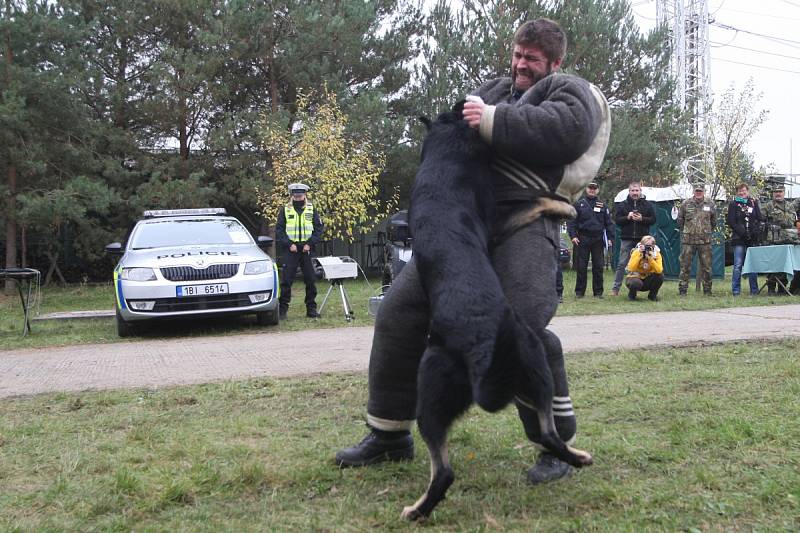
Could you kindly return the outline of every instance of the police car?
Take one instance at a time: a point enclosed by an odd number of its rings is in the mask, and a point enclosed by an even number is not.
[[[261,235],[256,243],[245,227],[235,218],[227,215],[223,208],[146,211],[130,232],[126,245],[113,243],[106,246],[106,253],[123,254],[113,273],[116,296],[116,322],[118,335],[124,337],[132,334],[138,323],[168,318],[222,314],[228,315],[254,313],[259,324],[278,324],[278,276],[276,264],[258,247],[269,245],[273,239]]]

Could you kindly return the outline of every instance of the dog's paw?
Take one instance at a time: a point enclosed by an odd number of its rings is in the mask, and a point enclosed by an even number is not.
[[[411,521],[423,521],[426,517],[421,513],[419,511],[417,506],[405,506],[401,514],[401,518]]]

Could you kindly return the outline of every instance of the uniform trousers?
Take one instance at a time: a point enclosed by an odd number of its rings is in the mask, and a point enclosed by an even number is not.
[[[585,294],[587,286],[587,272],[589,259],[591,256],[592,266],[592,289],[595,296],[603,295],[603,278],[605,242],[603,236],[591,237],[578,234],[579,243],[575,248],[575,252],[574,267],[576,271],[576,278],[575,295],[582,296]]]
[[[305,303],[307,310],[316,310],[316,305],[315,301],[317,293],[316,284],[316,276],[313,265],[311,254],[300,251],[292,253],[287,250],[284,259],[284,263],[281,275],[281,293],[279,299],[279,303],[280,309],[287,310],[291,299],[291,288],[296,275],[297,268],[300,266],[302,270],[305,287]]]
[[[696,253],[698,260],[698,268],[700,272],[704,293],[710,293],[712,289],[712,248],[710,243],[700,244],[696,244],[682,243],[680,256],[679,293],[686,293],[687,291],[693,259]]]
[[[417,389],[417,370],[425,348],[430,318],[429,306],[413,256],[385,295],[377,314],[369,367],[369,393],[367,420],[369,425],[380,430],[393,431],[410,429],[416,417]],[[554,415],[557,429],[563,440],[571,442],[576,432],[576,422],[569,395],[563,355],[559,338],[546,328],[557,308],[555,278],[560,225],[557,220],[541,218],[515,232],[490,252],[491,259],[503,290],[511,306],[541,338],[547,352],[547,358],[554,381]],[[538,421],[534,410],[517,403],[518,413],[529,438],[536,443],[540,435]]]

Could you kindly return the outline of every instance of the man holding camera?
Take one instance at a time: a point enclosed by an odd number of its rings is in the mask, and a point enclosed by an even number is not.
[[[681,243],[679,285],[679,296],[686,296],[692,263],[696,254],[698,258],[698,266],[702,281],[704,295],[710,296],[712,292],[712,254],[711,239],[713,230],[716,224],[716,213],[714,203],[705,199],[705,184],[696,182],[693,186],[693,197],[683,202],[680,207],[677,220],[678,227],[681,233]]]
[[[658,292],[663,282],[663,267],[662,256],[658,247],[655,243],[655,238],[649,235],[644,235],[632,252],[627,267],[629,273],[626,280],[626,286],[629,290],[628,300],[636,300],[638,291],[649,291],[648,300],[653,301],[658,301]]]
[[[577,212],[577,217],[567,222],[567,230],[574,247],[574,268],[576,272],[576,281],[575,292],[576,298],[583,298],[587,287],[587,271],[590,255],[592,263],[592,288],[594,297],[603,298],[603,271],[605,263],[604,253],[606,248],[612,241],[614,233],[614,228],[608,207],[598,198],[599,186],[596,182],[592,182],[587,185],[585,194],[574,206]]]
[[[302,183],[289,184],[290,201],[279,211],[276,226],[276,237],[278,245],[284,250],[279,307],[279,316],[282,321],[286,317],[291,296],[291,288],[299,265],[301,268],[305,285],[305,294],[306,316],[310,318],[319,318],[315,300],[317,292],[315,284],[316,278],[311,256],[312,249],[321,239],[324,228],[318,213],[307,199],[308,186]]]
[[[618,296],[627,264],[632,250],[643,236],[649,233],[650,226],[655,223],[656,219],[653,207],[642,195],[640,182],[630,182],[628,190],[628,197],[622,202],[618,203],[615,209],[615,223],[620,229],[620,243],[619,258],[616,270],[614,283],[611,291],[612,296]]]

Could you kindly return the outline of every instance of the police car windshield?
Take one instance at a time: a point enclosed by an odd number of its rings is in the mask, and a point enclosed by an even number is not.
[[[138,224],[131,238],[131,250],[137,250],[152,248],[199,245],[251,244],[253,241],[246,229],[237,220],[223,219],[215,219],[172,220],[168,219],[147,221]]]

